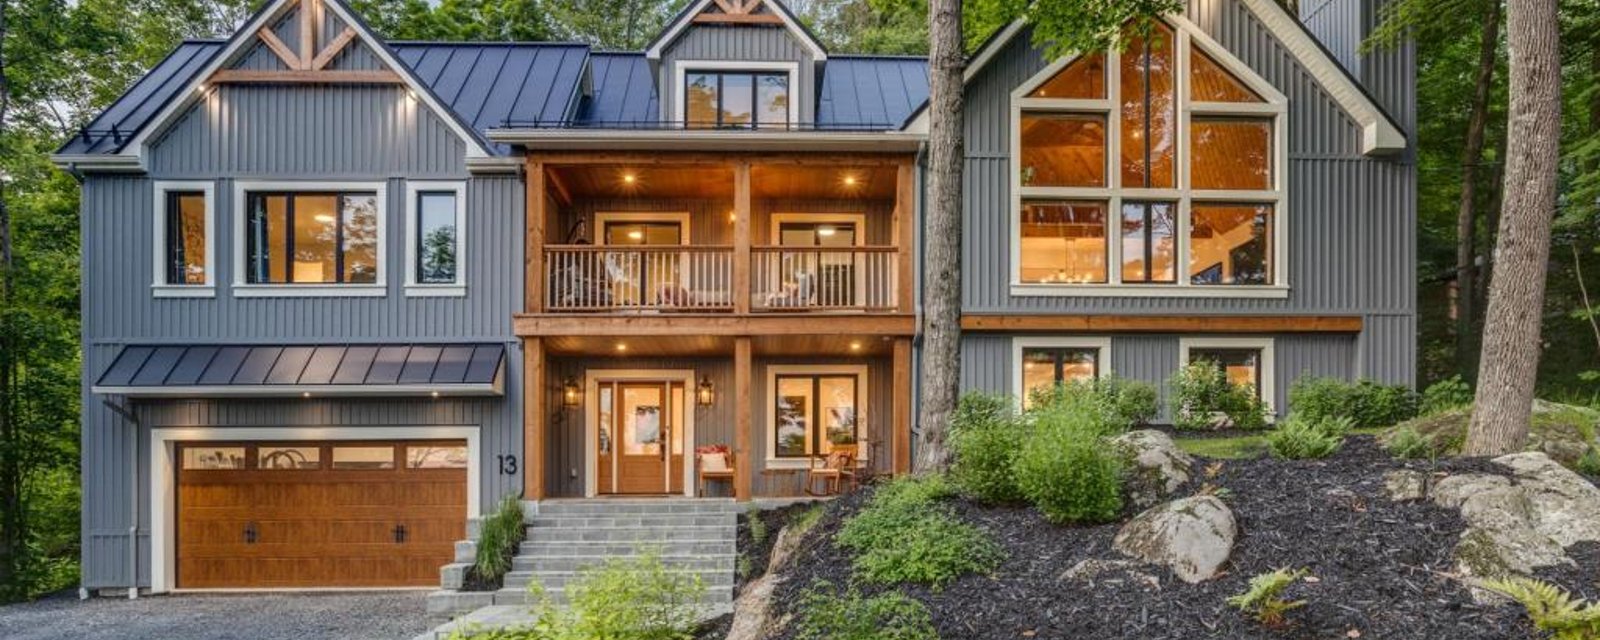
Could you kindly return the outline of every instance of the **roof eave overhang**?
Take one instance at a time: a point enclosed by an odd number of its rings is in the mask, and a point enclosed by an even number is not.
[[[627,150],[766,151],[915,152],[925,141],[927,136],[917,133],[895,131],[873,132],[785,132],[646,130],[501,129],[488,131],[488,138],[496,142],[522,146],[541,151],[608,151]]]
[[[64,170],[75,171],[119,172],[141,173],[146,170],[143,158],[139,156],[131,156],[112,154],[54,154],[50,156],[50,161],[57,167]]]
[[[154,387],[150,386],[104,386],[96,385],[91,388],[93,394],[119,396],[136,399],[223,398],[365,398],[440,397],[495,397],[504,395],[502,376],[497,376],[497,380],[491,384],[353,385],[251,385]]]

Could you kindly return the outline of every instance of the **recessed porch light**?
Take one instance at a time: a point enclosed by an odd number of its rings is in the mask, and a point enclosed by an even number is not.
[[[628,347],[627,343],[617,343],[615,346],[616,351],[623,352],[627,351]]]

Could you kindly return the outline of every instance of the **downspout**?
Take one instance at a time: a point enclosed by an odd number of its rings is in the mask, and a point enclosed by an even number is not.
[[[109,399],[103,399],[102,403],[127,422],[130,428],[129,464],[130,474],[130,522],[127,539],[129,571],[128,599],[135,601],[138,597],[138,582],[137,578],[138,558],[138,531],[140,508],[139,475],[138,471],[139,435],[139,423],[136,415],[124,406]]]
[[[923,170],[928,153],[928,143],[924,141],[918,144],[918,150],[914,159],[914,165],[917,169],[917,188],[915,225],[914,229],[917,258],[914,281],[915,293],[914,303],[915,325],[913,337],[911,407],[920,406],[920,394],[922,375],[921,365],[923,337],[923,299],[924,275],[926,271],[926,261],[924,224],[926,204],[924,195],[926,191],[925,174]],[[913,413],[911,428],[913,448],[920,432],[920,425]]]

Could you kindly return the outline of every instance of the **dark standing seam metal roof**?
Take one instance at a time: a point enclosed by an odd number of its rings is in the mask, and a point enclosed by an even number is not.
[[[292,387],[294,392],[336,392],[342,387],[360,386],[367,388],[390,386],[449,388],[443,385],[495,386],[506,358],[503,344],[399,345],[261,345],[239,346],[196,345],[130,345],[123,349],[94,386],[134,393],[197,387],[246,391],[255,386]]]
[[[113,153],[164,106],[175,94],[185,88],[193,77],[224,45],[219,41],[187,41],[182,43],[82,130],[80,134],[65,142],[58,152],[62,154],[106,154]]]
[[[925,58],[874,56],[832,56],[826,64],[819,94],[816,119],[818,128],[877,125],[887,130],[902,128],[916,108],[928,99],[929,92],[927,62]]]
[[[606,124],[651,123],[660,120],[659,97],[648,61],[642,53],[595,53],[590,58],[592,84],[592,96],[584,100],[574,120],[574,125],[586,127],[600,127]]]

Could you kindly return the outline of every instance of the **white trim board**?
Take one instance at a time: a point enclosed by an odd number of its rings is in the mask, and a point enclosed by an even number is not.
[[[689,71],[731,72],[736,71],[758,72],[763,71],[786,71],[788,78],[788,122],[791,126],[800,123],[800,103],[805,87],[800,86],[799,62],[789,61],[744,61],[722,60],[679,60],[674,62],[671,75],[673,83],[673,111],[663,120],[687,122],[686,105],[686,76]],[[761,128],[758,122],[753,129],[757,130]]]
[[[466,295],[466,273],[470,258],[467,253],[467,187],[465,181],[445,181],[407,180],[405,191],[405,265],[404,288],[406,297],[460,297]],[[419,196],[424,193],[447,193],[453,193],[455,200],[455,246],[456,264],[455,281],[451,283],[417,283],[419,267],[418,259]]]
[[[591,498],[598,497],[598,419],[597,403],[600,381],[679,382],[684,383],[685,397],[683,439],[685,453],[683,487],[683,496],[691,498],[696,497],[694,449],[697,445],[695,425],[697,407],[693,398],[697,383],[694,370],[587,369],[585,373],[585,397],[582,404],[584,431],[584,497]],[[546,461],[536,461],[528,467],[541,469]],[[558,406],[558,411],[567,412],[573,410]]]
[[[1367,155],[1379,155],[1404,151],[1409,143],[1405,134],[1327,51],[1276,0],[1237,0],[1255,15],[1268,31],[1358,125],[1363,131],[1362,152]],[[1027,21],[1020,19],[1009,24],[970,59],[964,74],[964,83],[969,82],[990,65],[1003,49],[1023,31]],[[904,129],[908,131],[928,131],[928,116],[926,101],[915,117]],[[1179,15],[1176,20],[1190,22]],[[1208,34],[1203,34],[1214,45]]]
[[[480,516],[482,464],[479,426],[435,427],[295,427],[232,428],[228,427],[151,427],[148,463],[150,488],[151,593],[170,592],[175,586],[177,552],[176,545],[176,443],[183,441],[225,440],[229,441],[434,440],[466,440],[468,449],[467,488],[467,519]]]
[[[175,93],[165,106],[136,133],[117,155],[142,159],[150,142],[192,106],[216,88],[208,82],[216,72],[237,61],[257,39],[257,32],[282,16],[292,7],[300,5],[298,0],[273,0],[230,36],[226,44],[201,70],[186,81],[187,87]],[[428,105],[466,144],[465,157],[470,159],[494,156],[475,133],[466,129],[454,112],[438,101],[426,85],[420,82],[410,68],[395,59],[383,41],[367,30],[365,23],[356,17],[341,0],[321,0],[323,9],[329,10],[358,35],[354,41],[366,45],[385,66],[400,77],[412,96]]]
[[[757,423],[764,431],[762,438],[765,442],[765,469],[806,469],[811,466],[812,458],[780,458],[776,457],[775,426],[775,414],[777,391],[777,376],[782,375],[853,375],[857,377],[857,444],[869,442],[871,438],[869,368],[865,365],[844,365],[813,364],[809,365],[767,365],[766,370],[766,403],[760,419],[753,421],[753,429]],[[869,461],[870,447],[858,447],[857,463]]]
[[[383,181],[328,182],[320,181],[251,181],[235,180],[232,206],[233,264],[232,295],[237,298],[294,297],[384,297],[387,293],[388,264],[387,241],[389,212],[387,195],[388,183]],[[248,234],[248,195],[253,192],[276,192],[306,193],[329,192],[349,193],[354,192],[374,192],[377,220],[377,245],[375,249],[377,258],[377,274],[375,283],[367,284],[253,284],[247,282],[247,259],[246,238]]]
[[[1081,336],[1042,337],[1017,336],[1011,340],[1012,364],[1011,392],[1016,406],[1020,411],[1025,402],[1023,351],[1027,349],[1097,349],[1096,362],[1097,378],[1110,377],[1114,373],[1111,366],[1112,339],[1108,337]]]
[[[650,45],[645,53],[647,60],[659,60],[667,47],[674,43],[685,30],[693,24],[694,18],[703,13],[712,4],[713,0],[698,0],[688,7],[671,23],[666,26],[661,33]],[[784,26],[813,56],[816,62],[825,61],[828,57],[825,50],[796,20],[785,7],[780,4],[781,0],[772,0],[763,4],[773,14],[778,16],[783,22]]]
[[[152,296],[159,298],[214,298],[217,281],[217,256],[215,239],[217,222],[215,186],[214,181],[153,181],[153,252]],[[205,283],[200,285],[174,284],[166,282],[167,260],[166,246],[167,196],[173,192],[202,192],[204,202],[205,246]]]

